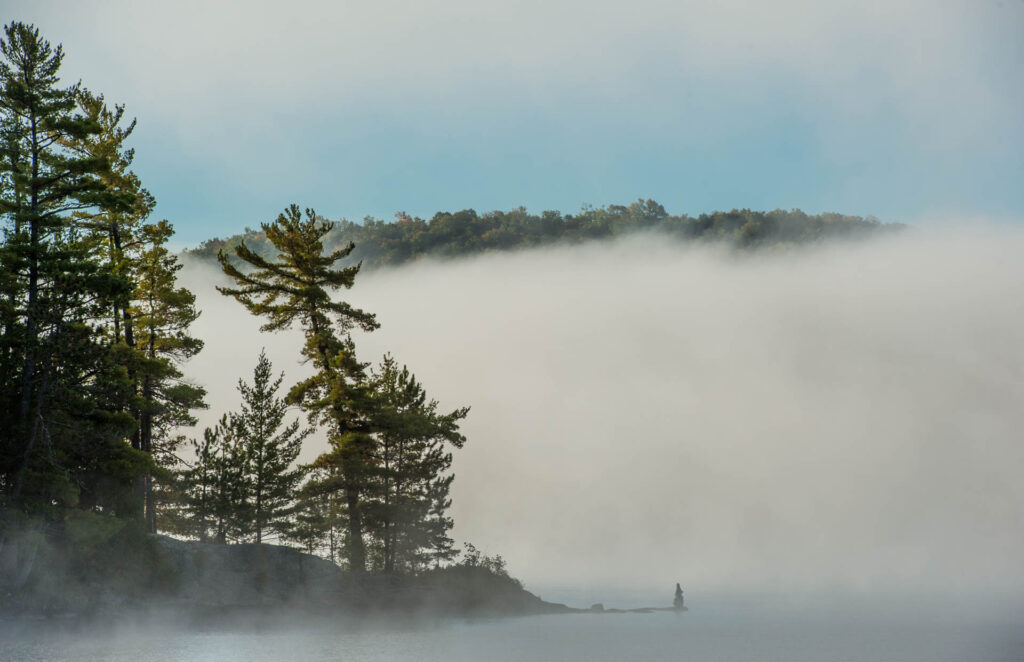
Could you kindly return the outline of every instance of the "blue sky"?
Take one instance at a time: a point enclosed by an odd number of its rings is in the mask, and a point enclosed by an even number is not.
[[[0,0],[3,16],[36,24],[48,39],[66,47],[65,76],[106,95],[138,118],[136,170],[158,201],[157,216],[174,222],[182,246],[259,225],[293,201],[333,218],[391,217],[397,210],[428,217],[438,210],[527,208],[575,211],[584,203],[601,205],[651,197],[676,214],[742,207],[837,211],[915,223],[968,219],[1010,221],[1024,218],[1024,39],[1024,2],[1017,0],[847,2],[654,1],[438,2],[69,2]]]

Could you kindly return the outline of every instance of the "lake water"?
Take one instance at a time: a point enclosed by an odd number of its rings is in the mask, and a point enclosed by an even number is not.
[[[860,662],[1024,662],[1024,630],[1019,609],[992,610],[947,608],[934,604],[929,609],[908,608],[906,604],[872,606],[809,602],[778,607],[748,599],[695,605],[687,613],[613,614],[576,614],[481,620],[416,621],[399,624],[332,622],[276,624],[195,625],[189,628],[169,630],[156,626],[84,632],[18,629],[2,631],[0,659],[6,662],[173,662],[285,661],[290,662],[415,660],[425,662],[467,660],[527,661],[542,660],[680,660],[738,662]]]

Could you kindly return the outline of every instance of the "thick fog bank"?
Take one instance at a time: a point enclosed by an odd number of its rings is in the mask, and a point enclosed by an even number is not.
[[[408,364],[445,408],[471,404],[465,449],[456,453],[454,496],[455,537],[507,558],[511,571],[532,586],[662,586],[679,581],[692,588],[797,588],[1022,593],[1024,546],[1024,232],[990,228],[983,231],[912,232],[880,241],[776,253],[739,255],[683,247],[652,235],[608,244],[486,256],[456,262],[424,263],[362,275],[346,297],[379,317],[381,330],[356,337],[363,360],[378,360],[385,350]],[[187,370],[210,390],[213,408],[205,422],[236,405],[235,379],[250,375],[261,345],[292,380],[305,369],[297,367],[299,333],[263,335],[240,305],[213,292],[214,268],[190,264],[183,277],[198,292],[204,313],[197,326],[208,346]],[[314,440],[303,453],[309,459],[323,442]]]

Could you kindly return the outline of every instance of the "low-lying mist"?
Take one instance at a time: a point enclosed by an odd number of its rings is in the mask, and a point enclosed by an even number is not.
[[[979,231],[913,231],[879,241],[776,252],[739,254],[677,244],[657,236],[414,265],[362,274],[345,298],[378,316],[380,331],[355,337],[362,360],[377,362],[385,350],[407,364],[446,410],[470,404],[466,448],[455,453],[454,537],[505,557],[512,572],[531,586],[657,587],[669,599],[672,582],[691,589],[835,589],[1021,593],[1024,550],[1024,232],[992,228]],[[249,379],[261,346],[292,383],[299,375],[300,333],[263,334],[239,304],[213,291],[221,279],[214,266],[189,264],[182,279],[197,292],[203,314],[195,328],[207,347],[186,371],[211,392],[204,425],[237,406],[236,379]],[[302,459],[312,459],[325,445],[321,438],[308,441]]]

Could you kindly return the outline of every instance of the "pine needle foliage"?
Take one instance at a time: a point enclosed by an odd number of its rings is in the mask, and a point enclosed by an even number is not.
[[[375,414],[376,442],[374,450],[374,478],[368,523],[375,545],[374,559],[378,568],[386,573],[411,572],[454,558],[453,542],[448,535],[453,523],[446,510],[451,506],[450,488],[455,476],[449,473],[453,459],[449,447],[461,448],[465,442],[458,423],[468,415],[469,408],[460,408],[447,413],[440,412],[437,401],[428,398],[424,388],[406,366],[399,366],[393,357],[387,354],[372,375],[378,402]]]
[[[304,213],[293,203],[274,222],[261,225],[277,254],[276,259],[268,259],[248,249],[244,241],[234,248],[234,257],[248,268],[243,271],[223,250],[217,255],[223,270],[235,283],[235,287],[217,287],[221,293],[235,298],[253,314],[264,319],[262,331],[273,332],[299,324],[306,335],[301,354],[314,366],[314,374],[291,388],[286,401],[300,406],[307,414],[311,424],[326,426],[331,450],[316,460],[318,466],[339,468],[343,479],[347,514],[346,556],[350,568],[357,573],[365,571],[366,559],[360,502],[370,468],[373,392],[366,379],[365,364],[358,361],[350,332],[356,328],[371,332],[378,327],[375,317],[331,296],[338,289],[352,287],[360,264],[341,267],[335,265],[350,254],[354,247],[352,243],[331,252],[324,252],[323,238],[333,229],[333,224],[322,220],[309,208]]]
[[[283,381],[283,373],[274,378],[272,365],[265,352],[261,351],[250,385],[239,379],[238,389],[242,397],[241,409],[231,417],[231,424],[245,456],[245,473],[249,489],[248,500],[249,509],[248,528],[253,541],[260,544],[266,531],[282,535],[288,528],[288,518],[302,472],[293,466],[300,452],[303,440],[309,435],[309,430],[301,430],[298,419],[286,425],[284,420],[289,407],[285,400],[276,395]]]
[[[130,396],[130,382],[125,379],[124,353],[108,345],[97,330],[112,302],[131,290],[131,282],[110,270],[99,258],[99,240],[78,221],[81,213],[128,209],[136,197],[130,192],[114,190],[102,178],[111,168],[109,160],[68,147],[95,137],[102,129],[92,117],[76,111],[81,86],[61,87],[59,73],[64,55],[61,46],[53,47],[30,25],[14,21],[4,27],[0,47],[0,220],[4,224],[0,258],[3,269],[0,315],[0,407],[8,414],[0,419],[0,482],[6,503],[30,513],[57,519],[65,508],[103,508],[106,513],[126,514],[125,487],[130,488],[133,474],[146,471],[148,459],[127,447],[123,440],[134,428],[132,417],[123,411],[123,404]]]

